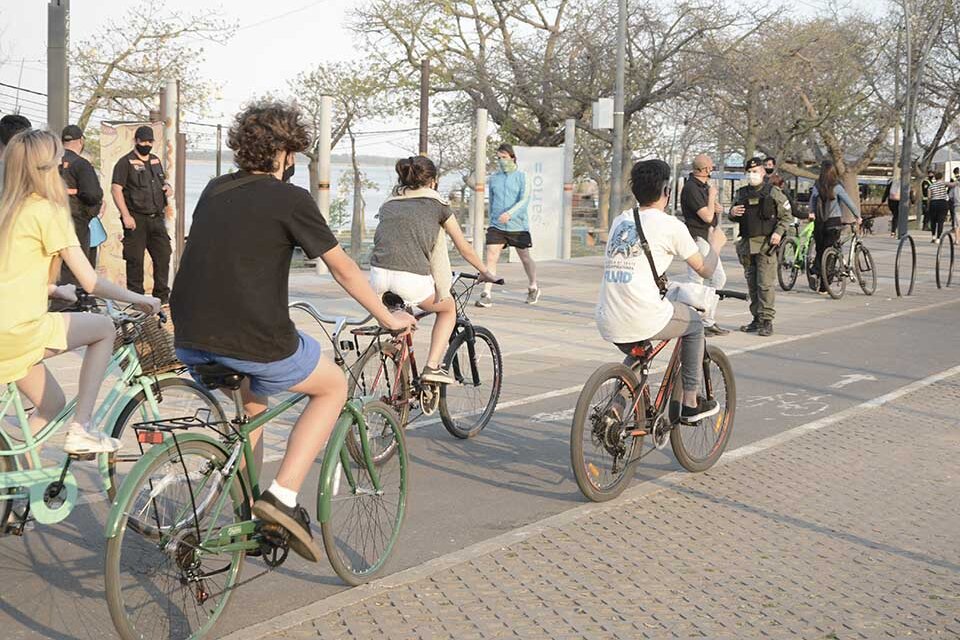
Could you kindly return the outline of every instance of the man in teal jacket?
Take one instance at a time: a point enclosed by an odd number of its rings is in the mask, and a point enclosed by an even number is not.
[[[486,265],[489,272],[495,275],[500,254],[504,247],[511,246],[515,248],[529,280],[526,303],[537,304],[541,293],[536,278],[536,266],[530,254],[532,242],[529,230],[528,209],[532,190],[529,178],[526,173],[518,170],[514,151],[511,145],[505,143],[498,146],[497,155],[499,170],[488,179],[487,185],[490,207],[490,224],[486,232]],[[488,282],[475,305],[488,308],[492,303],[491,286]]]

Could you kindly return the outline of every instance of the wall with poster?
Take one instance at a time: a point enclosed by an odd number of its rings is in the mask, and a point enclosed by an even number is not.
[[[536,260],[557,260],[562,256],[563,210],[563,149],[551,147],[519,147],[514,148],[519,169],[526,172],[530,180],[532,192],[528,210],[528,217],[533,246],[530,254]],[[509,256],[511,262],[519,260],[512,248]]]
[[[106,207],[101,221],[107,233],[107,239],[99,248],[97,271],[116,283],[125,286],[126,280],[126,271],[123,256],[123,230],[119,211],[113,201],[111,193],[111,182],[114,164],[134,148],[134,131],[145,123],[113,123],[103,122],[101,126],[100,144],[101,148],[101,160],[100,173]],[[168,163],[162,123],[146,123],[153,128],[155,139],[153,153],[161,159],[168,182],[174,184],[173,166]],[[144,286],[147,293],[152,291],[152,263],[149,255],[145,253]],[[175,207],[168,207],[166,223],[172,246],[174,241],[174,231]],[[174,272],[171,265],[171,284]]]

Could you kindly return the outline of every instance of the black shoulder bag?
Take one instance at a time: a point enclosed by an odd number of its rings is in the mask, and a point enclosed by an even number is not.
[[[665,274],[658,274],[654,260],[651,253],[649,245],[642,228],[639,217],[639,211],[638,207],[633,207],[633,213],[634,221],[642,249],[646,257],[652,274],[660,292],[662,298],[666,297],[668,280]]]
[[[216,196],[238,187],[269,177],[269,174],[250,174],[245,176],[227,181],[219,185],[210,192],[209,197]]]

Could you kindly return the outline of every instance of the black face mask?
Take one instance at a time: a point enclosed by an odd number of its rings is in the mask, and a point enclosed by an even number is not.
[[[152,149],[152,145],[148,145],[136,144],[135,149],[138,154],[142,156],[146,156],[150,153]]]
[[[765,172],[767,175],[771,175],[774,173],[775,169],[776,168],[772,168],[768,167],[766,169],[765,167]]]
[[[296,164],[292,164],[285,168],[282,174],[281,180],[284,182],[289,182],[292,177],[295,173]]]

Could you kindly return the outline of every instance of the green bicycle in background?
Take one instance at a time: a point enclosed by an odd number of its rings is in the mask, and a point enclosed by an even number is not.
[[[811,289],[816,291],[819,287],[819,279],[815,262],[815,253],[812,249],[814,227],[815,223],[811,220],[800,230],[800,222],[795,217],[793,225],[793,235],[787,237],[780,243],[777,253],[778,259],[777,263],[779,284],[784,291],[789,291],[793,289],[800,271],[805,273]]]
[[[100,454],[96,456],[104,487],[111,499],[115,496],[118,480],[145,451],[143,446],[133,448],[127,426],[132,419],[159,419],[172,413],[176,415],[204,413],[213,416],[223,416],[220,406],[210,393],[192,381],[177,377],[176,371],[184,368],[173,356],[172,340],[161,324],[163,319],[133,311],[120,312],[110,303],[83,295],[81,310],[105,312],[117,326],[116,346],[106,376],[116,376],[117,380],[94,412],[92,426],[122,440],[125,446],[116,454]],[[0,486],[0,533],[22,535],[29,521],[47,525],[60,522],[69,516],[78,501],[78,483],[70,468],[73,462],[80,459],[93,460],[95,455],[65,455],[64,459],[52,462],[41,457],[40,451],[69,421],[75,410],[76,400],[71,400],[53,420],[34,434],[28,425],[28,412],[14,382],[0,388]],[[15,419],[15,425],[5,420],[8,415]],[[12,426],[18,426],[20,434],[16,434]]]
[[[305,399],[304,394],[293,394],[252,419],[244,414],[239,390],[243,375],[219,365],[201,365],[195,369],[206,387],[232,391],[237,415],[231,422],[209,422],[194,416],[132,424],[140,442],[154,444],[128,474],[111,509],[106,528],[105,586],[109,609],[116,629],[124,640],[199,638],[211,631],[236,588],[245,555],[259,556],[271,568],[280,566],[289,555],[289,533],[280,526],[251,519],[251,504],[260,497],[259,470],[249,436]],[[399,535],[406,508],[408,456],[397,413],[383,402],[351,399],[346,403],[322,454],[316,513],[328,559],[339,577],[354,586],[380,575]],[[349,437],[359,443],[359,455],[352,455],[344,441]],[[386,448],[393,448],[392,456],[381,455]]]

